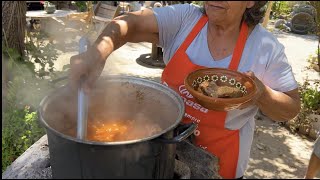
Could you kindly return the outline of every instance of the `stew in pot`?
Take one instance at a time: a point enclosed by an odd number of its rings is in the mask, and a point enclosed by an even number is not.
[[[92,119],[94,120],[88,120],[87,139],[91,141],[106,142],[126,141],[130,140],[141,139],[147,137],[152,136],[161,132],[162,128],[157,124],[150,122],[146,121],[124,120],[111,120],[105,121],[107,120]],[[76,133],[76,129],[73,128],[68,130],[66,134],[70,135],[75,137]]]

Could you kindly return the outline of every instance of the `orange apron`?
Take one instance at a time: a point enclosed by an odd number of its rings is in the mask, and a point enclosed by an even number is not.
[[[184,80],[188,73],[204,67],[193,64],[186,53],[188,47],[207,22],[208,20],[207,16],[203,16],[194,27],[167,65],[162,74],[162,82],[173,89],[180,94],[184,101],[186,106],[186,112],[183,121],[187,123],[192,121],[198,123],[198,128],[194,133],[196,137],[195,140],[196,144],[202,148],[210,152],[219,158],[219,163],[220,167],[219,174],[224,178],[235,178],[238,160],[239,150],[239,130],[229,130],[224,128],[225,124],[227,112],[221,111],[215,111],[209,110],[199,105],[188,91],[184,88]],[[246,23],[242,23],[240,32],[229,67],[228,69],[237,70],[242,54],[248,34],[248,27]]]

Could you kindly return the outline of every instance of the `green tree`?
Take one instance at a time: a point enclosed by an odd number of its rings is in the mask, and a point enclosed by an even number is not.
[[[281,15],[288,15],[292,10],[292,9],[287,1],[274,1],[273,5],[272,6],[273,17],[277,18]]]

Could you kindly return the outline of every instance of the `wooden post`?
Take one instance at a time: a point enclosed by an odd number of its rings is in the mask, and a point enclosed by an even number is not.
[[[271,10],[273,3],[273,1],[269,1],[268,6],[266,12],[264,16],[264,20],[263,21],[262,26],[266,28],[269,20]]]

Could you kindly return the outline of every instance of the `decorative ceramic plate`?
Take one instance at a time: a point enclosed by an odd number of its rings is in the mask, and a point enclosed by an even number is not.
[[[238,108],[243,108],[249,105],[253,100],[256,94],[256,90],[257,90],[255,82],[248,76],[240,72],[222,68],[204,68],[206,69],[201,69],[191,72],[185,79],[185,85],[188,91],[190,92],[200,105],[211,110],[222,111],[227,111]],[[239,97],[232,97],[227,98],[213,97],[206,95],[199,90],[199,86],[206,82],[215,83],[218,87],[226,86],[231,88],[229,89],[236,89],[241,93]]]

